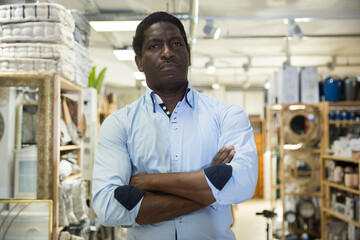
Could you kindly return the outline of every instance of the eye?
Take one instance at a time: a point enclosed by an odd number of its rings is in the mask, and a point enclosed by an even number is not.
[[[151,44],[149,47],[149,49],[154,49],[158,47],[160,45],[158,44]]]
[[[172,44],[175,46],[182,46],[182,43],[178,41],[177,41]]]

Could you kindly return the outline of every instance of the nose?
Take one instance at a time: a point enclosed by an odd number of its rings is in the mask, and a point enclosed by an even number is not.
[[[171,58],[173,55],[173,53],[170,47],[171,46],[169,46],[166,44],[165,43],[162,49],[162,53],[161,56],[165,58]]]

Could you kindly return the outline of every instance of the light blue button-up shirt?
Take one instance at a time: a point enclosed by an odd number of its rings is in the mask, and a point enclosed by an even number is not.
[[[221,240],[236,239],[230,227],[233,221],[230,204],[238,204],[252,197],[257,182],[258,166],[257,154],[252,129],[248,119],[243,110],[238,106],[220,101],[200,93],[190,88],[183,100],[177,104],[170,118],[166,114],[157,103],[151,89],[147,88],[146,92],[137,101],[110,115],[102,124],[98,139],[98,148],[93,173],[93,207],[101,223],[108,226],[123,225],[131,226],[127,232],[127,239],[156,240],[167,240],[176,239],[176,234],[178,240],[189,239],[203,240],[216,239]],[[230,145],[235,147],[236,153],[231,163],[232,169],[232,176],[221,191],[214,187],[211,182],[207,179],[209,185],[216,200],[212,205],[182,216],[155,224],[147,225],[140,225],[135,222],[142,200],[130,211],[121,205],[114,197],[114,191],[118,186],[128,185],[131,176],[141,172],[150,174],[155,173],[182,172],[196,171],[210,166],[213,159],[221,147]]]

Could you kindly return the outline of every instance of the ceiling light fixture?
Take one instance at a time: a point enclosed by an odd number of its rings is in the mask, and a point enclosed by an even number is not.
[[[216,68],[214,64],[213,58],[210,58],[210,59],[205,65],[207,73],[208,74],[213,74],[216,70]]]
[[[298,24],[296,23],[295,23],[294,19],[288,19],[287,30],[287,36],[290,37],[290,36],[294,38],[293,39],[297,41],[302,39],[303,38],[303,34]]]
[[[309,18],[294,18],[294,20],[296,23],[301,22],[309,22],[313,19]],[[284,18],[283,22],[285,23],[283,24],[288,24],[289,20],[288,18]]]
[[[264,89],[268,90],[268,88],[269,90],[271,86],[269,81],[264,84]]]
[[[118,31],[135,31],[140,21],[90,21],[89,23],[94,30],[98,32]]]
[[[113,49],[113,54],[115,55],[118,60],[125,61],[134,61],[135,55],[134,51],[131,49],[115,49],[114,51]]]
[[[220,84],[218,83],[213,83],[212,85],[212,89],[219,89],[220,88]]]
[[[219,28],[214,27],[213,23],[213,19],[207,19],[206,21],[206,25],[204,26],[203,31],[207,36],[211,37],[215,40],[217,40],[219,38],[221,31],[221,29]]]

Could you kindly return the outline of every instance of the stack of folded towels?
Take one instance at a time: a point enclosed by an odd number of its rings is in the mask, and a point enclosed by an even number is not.
[[[54,3],[36,3],[34,4],[17,4],[0,6],[0,71],[5,72],[22,72],[57,73],[69,80],[75,82],[75,65],[77,64],[76,55],[73,50],[75,42],[74,37],[75,23],[71,13],[62,6]]]

